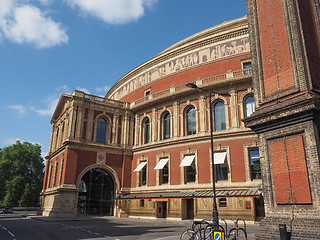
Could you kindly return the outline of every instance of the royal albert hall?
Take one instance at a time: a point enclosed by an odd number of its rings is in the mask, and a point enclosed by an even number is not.
[[[177,43],[131,71],[114,84],[104,98],[87,94],[76,90],[71,95],[63,94],[60,99],[52,118],[52,130],[43,193],[43,215],[65,217],[80,214],[101,214],[119,216],[188,219],[211,218],[213,206],[213,180],[215,184],[219,217],[229,219],[243,218],[251,221],[264,216],[263,197],[261,193],[261,174],[257,135],[243,124],[242,119],[252,114],[255,108],[253,94],[251,65],[247,18],[243,17],[202,31]],[[210,116],[209,91],[212,92],[211,100],[214,161],[214,167],[211,160]],[[187,88],[186,83],[195,83],[199,89]]]
[[[215,198],[220,218],[231,219],[260,220],[256,239],[292,239],[320,239],[319,227],[320,223],[320,31],[320,0],[246,0],[248,15],[210,28],[180,41],[134,69],[117,81],[103,98],[75,90],[72,94],[62,94],[51,120],[52,128],[42,194],[42,215],[57,217],[72,217],[83,214],[99,214],[123,217],[182,219],[211,219]]]

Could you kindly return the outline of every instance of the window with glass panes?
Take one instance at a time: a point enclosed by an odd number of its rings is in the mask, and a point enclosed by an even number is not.
[[[251,62],[247,62],[243,63],[244,74],[246,75],[251,74],[251,69],[252,67]]]
[[[195,163],[193,160],[193,163],[189,166],[185,167],[185,176],[187,184],[189,182],[195,182],[196,178],[196,172]]]
[[[245,101],[245,117],[249,117],[255,110],[254,97],[252,96],[248,97],[247,97]]]
[[[163,118],[163,139],[169,139],[170,137],[170,113],[165,113],[165,114]]]
[[[228,179],[228,170],[227,163],[223,163],[225,164],[217,164],[215,165],[216,175],[216,181],[227,181]]]
[[[187,135],[191,135],[196,134],[196,112],[194,107],[188,109],[186,115],[186,119]]]
[[[219,131],[227,129],[226,128],[226,123],[225,110],[225,106],[223,102],[219,102],[214,105],[214,115],[215,131]]]
[[[260,179],[261,179],[261,168],[260,163],[259,150],[257,149],[251,149],[253,150],[249,150],[250,169],[251,171],[251,180]]]
[[[146,165],[141,169],[140,174],[140,184],[141,186],[145,186],[147,184],[146,180],[147,182],[147,165]]]
[[[96,142],[101,143],[105,143],[106,137],[106,127],[107,123],[105,119],[103,118],[99,118],[97,122],[96,140]]]
[[[160,174],[161,176],[161,184],[168,184],[169,174],[168,162],[162,169]]]
[[[144,137],[143,142],[145,143],[149,143],[150,139],[150,122],[149,118],[147,118],[144,120],[143,127],[143,139]]]

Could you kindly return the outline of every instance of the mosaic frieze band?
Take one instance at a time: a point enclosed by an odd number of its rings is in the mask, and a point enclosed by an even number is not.
[[[182,56],[169,60],[154,67],[131,79],[118,88],[115,92],[111,94],[110,98],[115,100],[119,100],[130,93],[152,82],[169,75],[175,73],[177,73],[202,64],[211,62],[226,57],[230,57],[238,54],[245,53],[250,51],[250,46],[248,37],[238,39],[222,43],[216,44],[212,46],[196,51],[190,52]]]

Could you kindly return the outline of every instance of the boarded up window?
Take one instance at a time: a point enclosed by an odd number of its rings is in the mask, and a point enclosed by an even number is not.
[[[270,156],[272,165],[272,170],[276,203],[279,204],[312,204],[310,188],[304,150],[303,139],[301,135],[298,136],[287,137],[271,141],[269,143]]]

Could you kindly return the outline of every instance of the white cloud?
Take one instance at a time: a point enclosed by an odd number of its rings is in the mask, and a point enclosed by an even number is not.
[[[81,91],[83,91],[85,93],[90,94],[90,93],[86,88],[76,87],[76,90]]]
[[[96,87],[95,90],[97,92],[102,92],[107,93],[107,92],[110,88],[110,86],[105,86],[103,87]]]
[[[48,6],[52,4],[53,0],[37,0],[43,5]]]
[[[0,0],[0,34],[2,31],[2,37],[14,42],[21,44],[25,43],[30,44],[38,48],[52,47],[53,46],[63,44],[68,42],[68,37],[64,29],[56,22],[46,15],[46,13],[33,5],[26,3],[29,1],[17,0]],[[45,4],[49,4],[49,0],[38,0]]]
[[[56,107],[59,100],[59,97],[56,97],[56,95],[54,96],[48,96],[46,100],[45,99],[46,105],[46,107],[45,108],[41,108],[31,107],[31,110],[35,111],[35,112],[41,116],[52,116],[54,112]]]
[[[19,138],[6,137],[2,137],[2,145],[7,146],[13,145],[14,144],[18,141],[22,142],[20,143],[27,142],[28,142],[32,144],[37,144],[41,146],[42,149],[43,147],[43,145],[42,144],[38,142],[34,142],[29,140],[23,140]],[[42,157],[43,155],[45,156],[48,154],[46,153],[41,153]]]
[[[73,7],[79,8],[82,15],[87,16],[85,15],[90,15],[100,19],[105,22],[109,24],[121,24],[129,22],[133,20],[137,20],[139,18],[144,15],[144,11],[145,7],[149,7],[158,1],[156,0],[64,0],[68,3]]]
[[[26,111],[26,108],[22,105],[11,105],[7,106],[9,109],[12,109],[17,111],[19,115],[23,115]]]
[[[24,142],[20,140],[22,139],[16,138],[11,138],[3,137],[2,144],[3,142],[3,145],[7,146],[15,144],[16,142],[17,141]]]
[[[58,87],[56,90],[60,93],[70,94],[70,89],[67,85],[63,85],[63,86]]]

